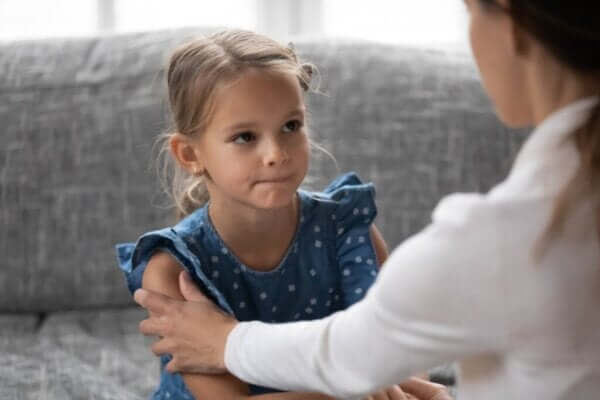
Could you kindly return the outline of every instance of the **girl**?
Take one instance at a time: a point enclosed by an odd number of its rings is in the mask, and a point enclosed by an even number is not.
[[[287,388],[320,390],[342,397],[356,397],[408,375],[412,371],[455,359],[460,360],[461,378],[458,387],[458,399],[599,399],[600,390],[600,191],[600,1],[591,0],[465,0],[470,13],[470,43],[486,89],[501,120],[512,126],[537,126],[521,150],[507,179],[486,194],[457,194],[447,197],[434,209],[432,225],[400,245],[390,257],[380,277],[363,301],[324,320],[286,324],[232,321],[213,311],[206,301],[180,303],[149,292],[136,293],[136,299],[161,315],[159,325],[153,317],[141,324],[142,332],[165,337],[153,346],[156,352],[168,345],[173,356],[172,370],[227,369],[244,380]]]
[[[310,86],[312,67],[298,61],[294,52],[265,37],[247,31],[226,31],[187,44],[172,55],[167,74],[169,100],[174,122],[174,132],[165,136],[164,149],[173,156],[181,170],[175,174],[172,191],[181,220],[177,225],[145,234],[134,244],[117,245],[119,262],[132,292],[141,287],[159,292],[176,299],[182,298],[178,285],[178,276],[183,269],[215,303],[238,319],[284,322],[324,317],[349,306],[362,298],[375,279],[377,267],[387,256],[384,240],[372,223],[376,214],[373,185],[361,183],[355,174],[349,173],[335,180],[320,194],[298,189],[308,169],[310,143],[307,135],[304,93]],[[152,398],[236,399],[274,391],[246,384],[231,376],[172,374],[164,369],[170,357],[163,355],[160,385]],[[258,396],[265,399],[325,399],[329,397],[304,393],[281,393]],[[399,387],[393,386],[377,398],[402,398]]]

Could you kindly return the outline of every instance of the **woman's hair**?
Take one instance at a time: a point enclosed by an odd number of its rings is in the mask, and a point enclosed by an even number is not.
[[[503,10],[509,13],[517,25],[535,38],[552,54],[567,67],[584,75],[596,74],[600,82],[600,2],[596,0],[573,0],[566,2],[562,0],[510,0],[508,8]],[[556,200],[550,222],[541,241],[541,250],[558,234],[562,232],[567,216],[580,200],[591,197],[599,207],[600,179],[600,101],[593,109],[586,123],[572,134],[581,157],[581,163],[575,174],[560,192]],[[492,7],[499,7],[497,0],[478,0],[485,5]]]
[[[292,47],[286,47],[267,37],[249,31],[237,30],[225,30],[209,36],[196,39],[175,50],[170,59],[166,76],[169,104],[172,120],[172,127],[158,138],[159,152],[159,171],[163,188],[173,201],[178,219],[182,218],[203,205],[209,199],[204,177],[190,174],[174,162],[173,157],[169,157],[169,140],[176,133],[188,136],[200,135],[210,122],[214,111],[216,94],[220,89],[236,80],[249,69],[255,69],[271,73],[282,73],[296,76],[303,90],[309,91],[314,68],[311,64],[300,63]]]

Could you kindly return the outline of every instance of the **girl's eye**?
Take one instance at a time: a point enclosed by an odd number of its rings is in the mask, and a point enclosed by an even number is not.
[[[233,138],[232,142],[238,144],[242,144],[247,143],[251,141],[255,138],[253,134],[249,132],[244,132],[237,135]]]
[[[299,120],[291,120],[286,123],[283,127],[283,131],[287,133],[292,132],[294,132],[300,129],[303,125],[301,121]]]

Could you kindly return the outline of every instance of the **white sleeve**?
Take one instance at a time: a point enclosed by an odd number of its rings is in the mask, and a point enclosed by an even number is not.
[[[225,360],[228,369],[242,380],[256,384],[288,390],[314,390],[341,398],[358,398],[385,386],[398,383],[413,373],[478,352],[498,350],[506,346],[506,322],[503,298],[507,286],[501,268],[502,248],[493,209],[481,195],[454,195],[448,197],[437,207],[430,226],[395,249],[366,298],[348,309],[321,320],[281,324],[267,324],[259,322],[240,323],[231,333],[227,342]]]

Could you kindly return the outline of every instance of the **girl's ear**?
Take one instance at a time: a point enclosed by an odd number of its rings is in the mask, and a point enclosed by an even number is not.
[[[197,146],[191,141],[189,137],[179,133],[174,133],[169,140],[169,145],[171,153],[177,161],[179,165],[193,175],[198,175],[202,174],[204,168],[201,160],[202,160],[198,153]]]

